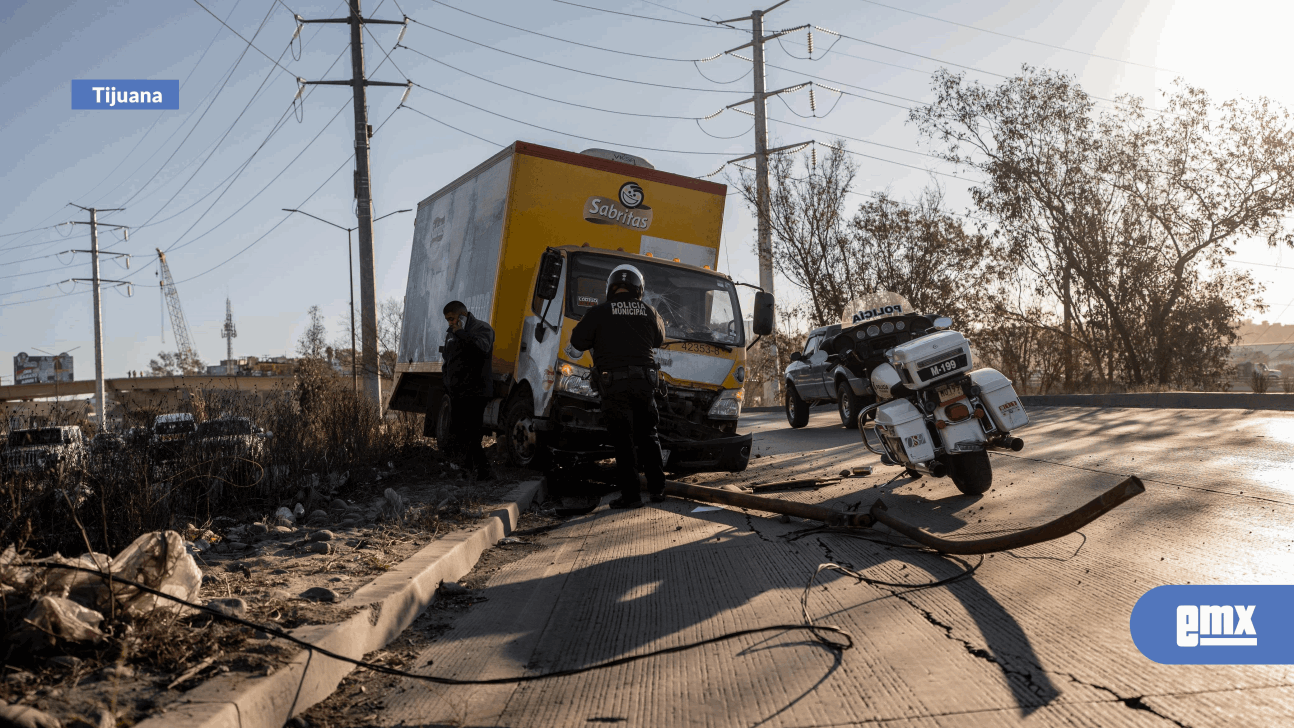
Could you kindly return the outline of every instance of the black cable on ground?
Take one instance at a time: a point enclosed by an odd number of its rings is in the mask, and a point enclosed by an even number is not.
[[[223,613],[214,608],[187,601],[135,581],[98,570],[66,564],[27,562],[25,566],[37,568],[50,568],[81,572],[124,585],[230,622],[253,628],[284,639],[319,654],[375,672],[444,685],[491,685],[523,683],[582,674],[634,662],[656,656],[680,652],[749,635],[796,630],[809,631],[824,646],[840,652],[854,648],[853,636],[843,629],[828,625],[814,625],[807,611],[808,593],[818,573],[828,566],[840,568],[833,564],[820,566],[811,578],[802,597],[802,605],[805,621],[800,624],[779,624],[729,632],[714,637],[636,655],[628,656],[588,666],[531,675],[478,680],[449,678],[418,674],[345,656],[310,643],[285,631]],[[840,642],[824,637],[825,633],[839,635],[845,642]]]
[[[843,572],[861,582],[872,585],[917,590],[949,585],[970,577],[978,570],[984,561],[983,554],[973,566],[964,560],[941,553],[923,546],[899,543],[884,539],[867,536],[852,529],[836,528],[823,526],[805,529],[783,536],[789,541],[795,541],[808,536],[825,533],[863,540],[887,546],[933,555],[946,560],[959,562],[965,570],[958,574],[935,581],[915,584],[911,583],[888,582],[868,577],[850,569],[834,564],[822,564],[817,571],[832,570]]]

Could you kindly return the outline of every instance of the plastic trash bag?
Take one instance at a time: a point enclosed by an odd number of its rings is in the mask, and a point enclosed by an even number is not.
[[[48,648],[64,642],[80,643],[101,641],[104,637],[97,627],[103,620],[102,614],[65,598],[44,595],[34,605],[25,618],[23,623],[15,632],[12,639],[17,644],[24,644],[30,649]]]
[[[138,582],[169,595],[191,602],[196,599],[202,582],[202,573],[193,557],[186,549],[184,540],[176,531],[169,531],[145,533],[120,552],[112,561],[112,573],[116,576]],[[168,610],[186,614],[195,611],[171,601],[119,583],[114,583],[112,589],[122,610],[137,617],[157,609]]]

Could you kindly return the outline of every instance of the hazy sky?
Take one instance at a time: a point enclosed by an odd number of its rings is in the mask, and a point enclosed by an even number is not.
[[[347,227],[353,226],[350,93],[347,88],[313,87],[293,115],[294,77],[343,79],[350,76],[347,26],[311,24],[289,50],[296,13],[308,18],[338,17],[342,4],[260,0],[201,0],[254,45],[254,51],[193,0],[11,2],[0,4],[0,117],[0,308],[0,381],[12,382],[11,357],[18,352],[75,350],[78,379],[93,377],[90,287],[57,282],[89,275],[88,256],[55,254],[89,247],[85,226],[12,234],[87,216],[66,204],[128,208],[100,219],[133,226],[128,243],[104,231],[101,247],[133,254],[130,271],[105,259],[101,275],[137,283],[130,298],[104,291],[105,374],[119,377],[176,345],[158,288],[156,247],[167,252],[196,348],[208,364],[224,358],[224,298],[232,297],[239,356],[292,354],[310,305],[320,304],[335,338],[343,336],[348,297],[345,232],[279,209],[296,206]],[[705,122],[603,113],[529,96],[466,74],[553,99],[613,111],[700,118],[750,93],[749,63],[728,57],[695,66],[690,62],[743,43],[749,35],[685,23],[749,14],[746,2],[579,0],[580,4],[678,22],[667,23],[612,14],[551,0],[403,0],[400,6],[413,20],[402,43],[459,70],[394,46],[398,26],[371,26],[364,43],[372,79],[415,82],[447,96],[416,88],[399,112],[400,89],[370,88],[373,183],[376,215],[407,208],[516,139],[577,151],[597,146],[640,154],[664,170],[697,177],[752,149],[749,117],[729,112]],[[930,180],[925,168],[947,169],[925,155],[903,107],[929,99],[929,74],[941,61],[973,67],[967,74],[988,83],[1027,64],[1066,70],[1097,97],[1133,93],[1153,98],[1179,74],[1219,99],[1260,94],[1294,107],[1285,69],[1289,3],[1231,2],[1223,9],[1202,0],[1038,0],[894,0],[888,4],[932,16],[927,18],[862,0],[793,0],[768,16],[769,28],[816,24],[878,45],[843,39],[824,55],[832,37],[815,32],[813,60],[807,60],[803,32],[767,45],[769,89],[793,85],[811,75],[880,101],[845,97],[829,112],[834,95],[819,91],[819,118],[810,118],[807,93],[769,101],[770,128],[779,144],[845,134],[909,152],[850,141],[850,149],[911,167],[860,157],[857,191],[913,196]],[[183,82],[179,111],[71,111],[71,79],[178,79]],[[414,215],[406,213],[379,222],[375,233],[379,299],[403,296]],[[736,195],[729,197],[720,267],[742,281],[757,281],[752,217]],[[1273,308],[1264,318],[1294,323],[1289,270],[1252,266]],[[1278,265],[1294,256],[1246,243],[1236,260]],[[449,7],[561,39],[669,60],[610,53],[505,27]],[[365,14],[399,20],[398,0],[370,0]],[[957,209],[969,205],[964,182],[940,177]],[[1027,42],[943,22],[937,18],[1035,41]]]

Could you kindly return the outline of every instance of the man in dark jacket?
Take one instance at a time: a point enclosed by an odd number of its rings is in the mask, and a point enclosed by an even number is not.
[[[478,480],[487,480],[492,477],[481,443],[481,432],[485,406],[493,394],[492,371],[492,356],[495,333],[489,324],[474,317],[462,302],[452,301],[444,307],[443,312],[449,325],[443,350],[443,381],[445,389],[451,400],[451,433],[436,433],[444,442],[456,441],[456,446],[463,451],[467,467],[474,471]]]
[[[662,501],[665,477],[657,429],[659,418],[654,398],[658,372],[653,350],[664,344],[664,323],[655,310],[642,300],[645,279],[634,266],[622,265],[613,270],[608,279],[607,300],[588,311],[572,332],[570,345],[577,350],[592,350],[605,425],[614,442],[621,495],[609,505],[613,508],[633,508],[641,505],[638,469],[640,456],[652,501]]]

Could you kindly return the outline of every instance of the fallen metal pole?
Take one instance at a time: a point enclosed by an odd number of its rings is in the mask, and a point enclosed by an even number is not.
[[[885,505],[879,500],[874,503],[870,511],[875,520],[919,543],[942,553],[968,555],[1007,551],[1059,538],[1074,532],[1123,503],[1146,491],[1143,483],[1135,476],[1131,476],[1117,485],[1073,512],[1041,526],[997,537],[975,540],[950,540],[931,535],[889,514]]]
[[[824,506],[808,504],[782,499],[764,497],[673,481],[666,481],[664,491],[668,495],[694,500],[788,515],[822,522],[831,527],[864,528],[872,526],[875,520],[871,514],[848,512]]]

